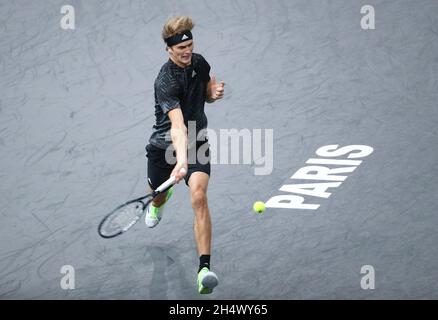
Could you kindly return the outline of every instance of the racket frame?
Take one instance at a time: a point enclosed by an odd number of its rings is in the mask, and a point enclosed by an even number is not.
[[[129,229],[135,225],[143,214],[145,209],[150,202],[158,195],[166,191],[175,184],[175,178],[176,177],[172,176],[157,188],[157,189],[146,195],[126,202],[120,205],[114,209],[103,218],[100,222],[98,226],[98,233],[101,237],[106,239],[113,238],[122,234],[129,230]],[[137,214],[138,218],[131,223],[126,227],[120,231],[116,233],[108,235],[109,234],[103,234],[101,230],[106,221],[116,213],[122,208],[126,206],[136,202],[142,203],[142,207],[141,214]],[[145,202],[142,200],[149,199]]]

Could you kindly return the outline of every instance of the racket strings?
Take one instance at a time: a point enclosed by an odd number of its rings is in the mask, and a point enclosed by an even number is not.
[[[143,207],[142,203],[132,203],[134,204],[127,205],[114,212],[112,216],[108,220],[104,228],[108,233],[118,231],[124,231],[127,229],[139,219],[143,211]]]

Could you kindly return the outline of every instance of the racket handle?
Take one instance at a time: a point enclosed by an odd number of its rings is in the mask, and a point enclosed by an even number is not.
[[[157,188],[156,191],[157,193],[161,193],[162,192],[174,184],[175,180],[175,178],[176,177],[172,176]]]
[[[156,193],[160,193],[164,191],[170,187],[175,183],[175,176],[171,176],[171,177],[158,187],[155,191]],[[182,172],[186,170],[183,168],[179,171]]]

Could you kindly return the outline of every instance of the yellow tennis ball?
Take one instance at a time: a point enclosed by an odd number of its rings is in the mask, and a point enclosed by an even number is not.
[[[263,213],[265,209],[265,205],[264,202],[260,201],[258,201],[253,204],[253,210],[257,213]]]

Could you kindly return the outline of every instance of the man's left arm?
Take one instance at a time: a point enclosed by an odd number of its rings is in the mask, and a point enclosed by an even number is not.
[[[221,99],[224,95],[224,85],[225,85],[224,81],[219,82],[221,83],[216,83],[216,79],[213,75],[210,80],[207,84],[207,88],[206,101],[208,103],[212,103],[217,100]]]

